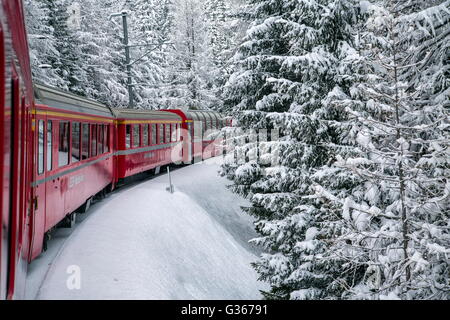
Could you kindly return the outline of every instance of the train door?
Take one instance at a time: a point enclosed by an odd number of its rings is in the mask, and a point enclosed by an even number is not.
[[[27,214],[25,208],[25,198],[27,190],[23,188],[22,183],[25,183],[24,176],[26,176],[25,155],[26,151],[25,146],[26,137],[24,137],[26,121],[25,101],[21,95],[20,80],[13,66],[12,71],[12,95],[11,124],[10,173],[10,199],[9,222],[9,252],[8,289],[7,298],[11,299],[15,296],[23,296],[25,288],[25,277],[27,265],[24,254],[24,230],[26,225],[25,220]]]
[[[41,253],[43,249],[45,229],[46,211],[46,170],[48,161],[51,161],[51,154],[49,157],[47,147],[48,141],[47,132],[50,128],[51,133],[51,122],[47,123],[46,115],[37,115],[35,119],[35,147],[36,153],[35,165],[33,176],[35,177],[33,182],[34,192],[33,191],[34,197],[33,202],[34,210],[32,218],[32,225],[31,254],[30,260],[35,258]]]

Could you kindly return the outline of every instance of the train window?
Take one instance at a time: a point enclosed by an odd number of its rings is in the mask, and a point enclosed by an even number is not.
[[[192,123],[188,123],[187,126],[187,130],[191,139],[192,139],[193,135],[192,131],[193,127],[192,128]]]
[[[159,144],[164,144],[164,125],[162,124],[157,125],[159,126]]]
[[[39,175],[43,173],[44,171],[44,122],[43,120],[39,120],[38,127],[38,173]]]
[[[103,154],[103,150],[104,146],[103,147],[104,141],[103,143],[104,133],[104,125],[98,125],[98,143],[98,155]]]
[[[109,125],[105,125],[104,130],[104,149],[105,153],[108,153],[109,151]]]
[[[80,123],[72,123],[72,157],[71,161],[74,162],[78,162],[80,159]]]
[[[177,130],[178,132],[177,127],[179,125],[175,124],[174,124],[171,126],[172,130],[172,136],[171,140],[174,142],[177,141]]]
[[[70,135],[69,126],[69,122],[65,121],[60,121],[59,124],[59,130],[58,161],[58,166],[61,167],[66,165],[69,164],[69,133]]]
[[[140,143],[140,125],[134,125],[133,128],[133,147],[139,147]]]
[[[149,133],[148,129],[148,125],[146,124],[144,125],[143,126],[143,132],[142,137],[143,141],[142,145],[145,146],[147,146],[149,141],[149,138],[148,133]]]
[[[47,171],[51,171],[53,168],[53,162],[52,164],[53,156],[53,129],[52,122],[50,119],[47,123]]]
[[[157,131],[156,124],[152,124],[151,127],[151,140],[152,145],[156,145],[157,143]]]
[[[126,125],[126,147],[127,149],[131,147],[131,125]]]
[[[83,123],[82,126],[82,138],[81,145],[82,151],[81,156],[82,160],[89,158],[89,124]]]
[[[91,156],[94,157],[97,155],[97,126],[96,124],[92,124],[91,127]]]
[[[203,129],[203,122],[199,121],[195,121],[194,124],[194,139],[197,140],[202,139]]]
[[[169,134],[171,134],[170,130],[171,132],[171,126],[170,124],[166,124],[165,127],[165,142],[168,143],[170,142],[171,135]]]

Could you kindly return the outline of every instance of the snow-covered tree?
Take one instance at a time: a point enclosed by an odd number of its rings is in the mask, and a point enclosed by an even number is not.
[[[77,36],[79,40],[79,44],[82,54],[80,58],[83,68],[88,76],[83,87],[84,95],[111,106],[118,107],[125,107],[128,103],[128,94],[126,86],[126,77],[124,63],[124,56],[122,44],[122,32],[120,28],[114,28],[113,22],[109,21],[109,16],[114,13],[120,12],[117,1],[111,0],[84,0],[81,9],[81,27],[77,32]]]
[[[50,0],[42,0],[48,13],[48,25],[52,28],[55,48],[59,55],[49,57],[50,64],[60,78],[64,80],[67,84],[62,88],[81,94],[83,93],[83,84],[86,78],[86,74],[82,68],[81,58],[82,54],[79,45],[78,39],[75,32],[69,28],[68,24],[69,16],[67,9],[70,3],[68,0],[60,0],[56,1]]]
[[[215,97],[208,84],[210,76],[210,71],[214,68],[210,56],[210,52],[207,45],[207,33],[206,22],[203,13],[204,6],[202,1],[196,0],[179,0],[174,3],[176,8],[175,15],[174,29],[172,40],[174,47],[168,58],[168,62],[171,66],[167,79],[168,83],[166,90],[167,104],[172,108],[183,108],[202,109],[209,108],[213,103]]]
[[[134,77],[137,103],[140,107],[148,109],[157,109],[164,108],[166,81],[168,69],[167,58],[171,48],[170,42],[173,29],[174,11],[173,0],[143,0],[135,3],[133,7],[133,19],[132,21],[134,37],[132,39],[133,43],[143,46],[135,48],[133,58],[140,59],[133,67]]]
[[[50,24],[50,9],[47,3],[42,0],[26,0],[25,2],[26,16],[25,14],[28,33],[32,70],[34,78],[41,81],[57,87],[68,88],[69,83],[67,77],[61,75],[57,66],[63,65],[62,56],[57,47],[57,40],[54,35],[54,29]]]
[[[351,275],[342,272],[342,259],[321,259],[329,250],[334,231],[330,227],[329,222],[334,220],[333,212],[314,197],[314,179],[325,179],[336,189],[345,189],[360,182],[343,177],[339,179],[326,166],[331,163],[337,154],[348,152],[341,144],[339,133],[334,125],[344,120],[342,113],[327,102],[328,96],[334,93],[337,86],[347,90],[350,85],[340,75],[339,62],[351,54],[354,43],[352,31],[358,15],[357,2],[345,0],[313,1],[298,1],[278,0],[274,1],[250,1],[250,15],[255,19],[235,58],[242,67],[231,78],[226,88],[228,105],[232,105],[237,124],[244,128],[277,129],[280,134],[280,140],[259,144],[268,146],[272,153],[279,155],[278,165],[270,165],[257,156],[255,161],[241,165],[227,159],[223,172],[235,181],[235,190],[248,196],[252,203],[252,207],[244,209],[257,218],[256,227],[261,236],[254,241],[265,246],[267,251],[254,265],[263,280],[268,281],[272,287],[270,292],[265,293],[266,297],[274,299],[292,299],[339,298],[345,288],[339,284]],[[240,147],[249,159],[258,154],[257,144],[253,142]]]
[[[374,4],[365,3],[364,7],[370,18],[360,34],[359,53],[355,52],[343,65],[354,84],[347,93],[341,90],[331,99],[337,108],[348,115],[348,129],[341,134],[354,148],[355,156],[339,157],[333,167],[342,175],[347,174],[355,179],[362,179],[363,183],[350,187],[346,194],[339,194],[328,185],[317,186],[317,196],[341,218],[332,223],[341,232],[334,238],[329,257],[339,257],[346,261],[345,266],[349,272],[364,270],[364,277],[344,283],[346,288],[343,297],[373,299],[385,298],[418,299],[447,299],[450,286],[449,280],[450,228],[449,222],[450,206],[450,165],[449,78],[448,55],[450,43],[449,29],[450,23],[450,1],[431,1],[427,2],[411,0],[407,1],[379,1]]]

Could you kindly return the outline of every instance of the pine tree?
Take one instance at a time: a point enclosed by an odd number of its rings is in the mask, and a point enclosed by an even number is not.
[[[81,67],[80,59],[81,55],[78,40],[75,33],[68,27],[67,22],[69,19],[69,13],[67,12],[67,8],[70,2],[67,0],[60,0],[56,1],[48,0],[43,0],[48,13],[48,25],[52,28],[55,41],[54,45],[56,50],[59,54],[59,56],[53,56],[49,58],[51,66],[55,70],[59,77],[63,79],[67,84],[62,88],[77,93],[83,93],[82,85],[85,75]]]
[[[116,0],[104,0],[100,1],[92,0],[86,0],[81,8],[82,21],[80,30],[77,30],[77,35],[81,52],[80,61],[83,69],[87,76],[83,87],[84,95],[113,107],[123,107],[128,105],[128,94],[126,86],[126,77],[124,65],[124,57],[122,43],[122,30],[118,28],[113,28],[114,25],[107,19],[111,14],[121,12]]]
[[[449,112],[449,74],[448,63],[450,12],[450,1],[412,1],[380,1],[373,5],[366,3],[366,9],[371,18],[361,31],[359,52],[343,63],[349,77],[353,77],[353,85],[348,92],[341,92],[335,98],[334,104],[341,106],[342,113],[347,113],[349,130],[341,133],[353,147],[355,156],[339,157],[334,166],[340,172],[365,182],[348,189],[347,194],[338,194],[328,186],[323,185],[318,188],[318,195],[326,205],[333,207],[340,219],[334,222],[334,228],[341,230],[330,250],[331,256],[340,257],[347,261],[346,266],[349,270],[364,269],[364,277],[347,283],[344,297],[375,299],[383,298],[398,299],[447,299],[450,286],[448,278],[450,238],[449,227],[450,187]]]
[[[233,75],[227,85],[227,104],[233,106],[232,112],[237,120],[237,124],[245,129],[256,128],[279,130],[280,140],[260,144],[279,156],[278,164],[267,164],[257,149],[258,144],[252,142],[237,147],[237,151],[253,161],[240,166],[227,157],[223,172],[235,181],[234,190],[250,198],[252,205],[246,211],[257,218],[256,227],[261,236],[254,241],[265,246],[267,251],[254,265],[262,280],[268,281],[272,288],[265,296],[271,299],[328,299],[339,298],[345,290],[343,283],[362,276],[362,269],[351,274],[347,272],[340,257],[329,257],[328,253],[335,233],[330,222],[339,219],[315,194],[318,183],[324,183],[336,190],[345,190],[361,183],[361,179],[353,179],[348,175],[339,176],[328,167],[338,154],[346,154],[349,150],[341,138],[338,124],[345,120],[345,115],[327,101],[340,90],[348,91],[350,83],[340,75],[339,62],[351,54],[354,43],[353,26],[357,21],[359,7],[355,2],[346,0],[310,1],[279,1],[250,1],[250,16],[255,19],[235,58],[240,64],[240,70]]]
[[[135,54],[135,59],[143,58],[134,67],[134,71],[135,81],[139,84],[135,87],[139,106],[144,108],[153,109],[157,109],[164,108],[165,98],[165,91],[168,66],[166,62],[171,47],[170,40],[173,27],[173,0],[152,0],[150,1],[138,1],[133,8],[134,14],[133,25],[137,36],[134,37],[133,41],[140,44],[148,44],[148,46],[144,46],[137,50]]]
[[[55,61],[59,61],[55,64],[61,65],[63,63],[60,60],[61,56],[60,52],[56,49],[56,40],[54,36],[54,29],[50,26],[49,19],[49,9],[46,5],[43,0],[26,0],[25,5],[26,15],[25,13],[29,41],[31,65],[34,79],[57,87],[68,88],[68,82],[66,79],[56,72],[52,65]]]
[[[172,66],[167,79],[168,83],[167,94],[167,104],[172,108],[209,109],[216,98],[209,85],[211,74],[213,67],[207,43],[207,34],[206,23],[203,14],[203,2],[196,0],[179,0],[174,3],[176,8],[174,30],[172,40],[174,46],[168,57],[168,64]]]

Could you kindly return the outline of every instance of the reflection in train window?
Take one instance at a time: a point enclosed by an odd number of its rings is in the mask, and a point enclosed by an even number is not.
[[[156,145],[157,143],[157,131],[156,124],[152,124],[151,127],[151,137],[152,145]]]
[[[47,123],[47,171],[51,171],[53,168],[53,162],[52,164],[53,156],[53,131],[52,122],[50,119]]]
[[[39,175],[43,173],[44,171],[44,122],[43,120],[39,120],[38,127],[38,173]]]
[[[89,124],[83,123],[82,126],[82,140],[81,144],[82,148],[82,160],[89,158]]]
[[[142,145],[145,146],[149,145],[148,144],[149,137],[148,136],[148,125],[146,124],[142,126],[143,130],[143,138],[142,136],[143,141]]]
[[[103,125],[98,125],[98,155],[103,154],[103,142],[104,138],[103,136],[104,130]]]
[[[69,122],[65,121],[60,121],[59,124],[59,130],[58,161],[58,166],[61,167],[66,165],[69,164],[69,133],[70,135],[69,126]]]
[[[157,125],[159,126],[159,144],[164,144],[164,125],[162,124]]]
[[[128,150],[131,146],[131,125],[126,125],[126,147]]]
[[[139,147],[140,143],[140,125],[134,125],[133,128],[133,147]]]
[[[73,122],[72,125],[72,162],[78,162],[80,159],[80,123],[77,123]]]
[[[107,153],[109,152],[109,125],[105,125],[104,130],[104,152]]]
[[[94,124],[92,125],[91,126],[91,156],[94,157],[97,155],[97,126],[98,125]]]
[[[170,141],[171,135],[170,137],[171,130],[171,126],[170,124],[166,124],[165,127],[165,139],[166,143],[169,143]]]

